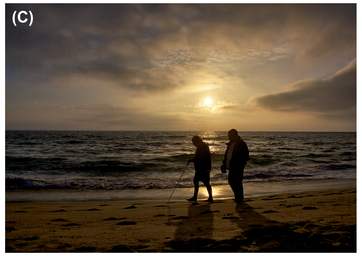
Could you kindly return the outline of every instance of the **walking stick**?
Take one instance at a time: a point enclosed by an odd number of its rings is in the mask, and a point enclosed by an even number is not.
[[[178,181],[176,185],[177,186],[181,179],[183,175],[186,170],[187,166],[188,168],[189,163],[190,162],[188,162],[185,168]],[[168,198],[168,203],[171,198],[176,189],[176,187],[175,187],[169,199]]]

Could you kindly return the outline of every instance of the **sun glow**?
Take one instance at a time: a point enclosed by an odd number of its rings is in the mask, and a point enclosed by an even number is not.
[[[212,104],[212,99],[210,98],[206,98],[204,102],[204,104],[209,106],[210,105]]]

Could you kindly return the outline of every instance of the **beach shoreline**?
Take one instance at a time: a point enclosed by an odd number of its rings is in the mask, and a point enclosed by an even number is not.
[[[214,203],[208,203],[201,199],[194,204],[185,200],[163,201],[144,201],[140,200],[130,201],[47,203],[6,203],[6,252],[356,252],[356,188],[317,189],[316,190],[299,192],[293,192],[247,197],[244,203],[237,204],[231,199],[216,199]]]
[[[60,203],[73,202],[100,202],[145,201],[176,201],[181,201],[192,196],[193,192],[193,188],[182,188],[176,187],[173,189],[151,189],[113,190],[88,190],[76,189],[72,190],[48,189],[41,189],[31,190],[33,189],[10,190],[6,191],[6,203],[47,203],[56,202]],[[271,195],[298,192],[320,190],[356,188],[356,179],[329,179],[327,180],[296,180],[268,182],[244,182],[244,193],[246,198],[267,195]],[[214,197],[216,199],[229,199],[233,198],[233,193],[229,185],[212,185]],[[206,189],[200,182],[199,199],[206,199],[208,195]]]

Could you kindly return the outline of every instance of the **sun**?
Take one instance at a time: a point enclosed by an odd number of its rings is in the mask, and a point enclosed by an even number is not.
[[[204,102],[205,105],[211,105],[212,103],[212,99],[210,98],[206,98]]]

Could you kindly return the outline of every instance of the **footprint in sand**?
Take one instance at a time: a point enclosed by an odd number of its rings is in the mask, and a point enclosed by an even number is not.
[[[56,248],[61,250],[66,248],[70,248],[73,246],[69,244],[61,244]]]
[[[225,217],[221,218],[223,219],[239,219],[239,217],[231,216],[227,216]]]
[[[129,247],[125,245],[118,245],[116,246],[111,249],[105,252],[134,252],[134,250],[133,250]]]
[[[65,227],[76,226],[82,226],[80,224],[76,223],[71,223],[62,225],[60,225]]]
[[[303,196],[299,196],[291,195],[292,196],[288,196],[288,198],[303,198]]]
[[[6,227],[6,233],[10,233],[12,231],[18,230],[16,228],[12,227]]]
[[[122,221],[124,222],[120,222],[115,225],[135,225],[138,223],[131,221]]]
[[[59,219],[50,220],[53,222],[68,222],[68,220],[63,219],[59,218]]]
[[[302,210],[315,210],[319,208],[313,207],[303,207]]]
[[[130,206],[130,207],[123,208],[126,209],[136,209],[138,207],[134,206]]]
[[[92,208],[87,210],[85,211],[100,211],[100,210],[96,208]]]
[[[285,198],[263,198],[265,199],[261,199],[264,200],[281,200]]]
[[[309,229],[312,228],[317,228],[322,227],[320,225],[316,225],[316,224],[311,223],[309,224],[308,224],[304,227]]]
[[[286,208],[288,208],[292,207],[303,206],[300,204],[295,204],[293,205],[287,205]]]
[[[340,195],[344,194],[341,192],[339,193],[335,193],[323,194],[323,196],[336,195]]]
[[[49,211],[52,212],[68,212],[66,210],[62,209],[61,210]]]
[[[120,220],[127,219],[125,217],[121,218],[110,217],[110,218],[105,219],[102,221],[109,221]]]
[[[34,236],[30,237],[22,238],[22,240],[27,241],[32,241],[37,240],[40,238],[37,236]]]
[[[96,248],[95,247],[85,246],[87,247],[82,246],[82,247],[77,248],[73,251],[78,252],[96,252]]]
[[[212,211],[210,210],[206,210],[206,211],[199,213],[202,214],[208,214],[220,212],[219,210]]]
[[[163,217],[167,215],[162,214],[158,214],[153,216],[154,217]]]
[[[172,218],[172,220],[178,220],[187,219],[191,219],[189,217],[183,216],[180,216]]]
[[[249,206],[246,207],[242,209],[255,209],[253,207]]]

